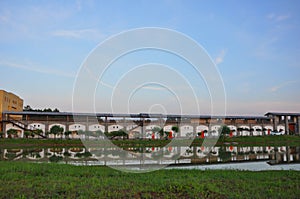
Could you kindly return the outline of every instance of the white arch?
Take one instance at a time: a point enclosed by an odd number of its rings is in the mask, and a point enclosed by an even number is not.
[[[200,125],[196,127],[197,134],[199,132],[201,132],[205,130],[209,131],[207,130],[209,129],[208,126],[202,125]]]
[[[126,126],[126,130],[129,131],[134,130],[139,127],[137,124],[131,124]]]
[[[204,136],[208,136],[208,131],[209,130],[208,126],[202,125],[200,125],[196,127],[196,133],[203,132],[203,131],[207,131],[207,132],[204,133]]]
[[[252,127],[254,129],[253,134],[253,136],[258,136],[262,135],[262,127],[258,125],[256,125]]]
[[[102,125],[96,124],[91,125],[89,127],[89,131],[99,131],[99,130],[103,132],[105,131],[105,127]]]
[[[74,123],[76,124],[69,125],[69,131],[79,131],[80,130],[85,131],[86,130],[86,126],[78,123]]]
[[[146,138],[147,138],[151,139],[152,137],[153,132],[152,129],[156,127],[158,128],[162,128],[160,126],[156,125],[149,125],[145,127],[145,129],[147,133],[146,134]],[[154,136],[155,139],[159,139],[160,137],[160,136],[159,132],[156,132]]]
[[[31,123],[30,125],[29,123],[29,128],[32,129],[39,129],[43,131],[44,133],[45,131],[45,124],[39,123]]]
[[[269,125],[268,125],[264,127],[266,130],[264,132],[265,135],[268,135],[268,130],[273,131],[273,126]]]
[[[122,125],[115,124],[113,125],[108,126],[108,132],[118,131],[124,128]]]
[[[184,126],[180,126],[180,136],[183,137],[191,137],[193,136],[193,132],[194,130],[193,126],[189,125],[182,125]]]
[[[278,125],[277,127],[277,131],[280,132],[280,131],[285,132],[285,126],[283,125]]]
[[[172,127],[174,126],[171,125],[167,125],[163,127],[163,130],[166,131],[172,131]]]
[[[51,128],[56,125],[62,128],[63,128],[63,132],[67,131],[66,130],[66,126],[62,124],[56,123],[49,125],[49,127],[48,131],[50,132]],[[49,138],[54,138],[55,136],[53,134],[49,134]]]
[[[249,129],[249,130],[242,130],[241,132],[241,136],[250,136],[250,132],[250,127],[246,125],[242,125],[240,126],[239,127],[239,128],[248,129]]]
[[[63,128],[65,132],[66,126],[64,125],[59,123],[55,123],[50,125],[49,126],[49,131],[50,133],[50,129],[54,126],[56,125]]]
[[[7,124],[6,125],[6,132],[9,130],[12,129],[17,130],[17,137],[23,137],[24,133],[24,130],[13,124],[9,123]],[[8,134],[6,133],[5,134],[6,139],[8,136]]]
[[[233,136],[237,136],[237,127],[233,125],[228,125],[228,127],[232,132],[233,130],[232,134]]]
[[[211,132],[212,130],[211,135],[214,136],[218,136],[219,134],[219,132],[218,131],[221,126],[219,125],[215,125],[211,126]]]

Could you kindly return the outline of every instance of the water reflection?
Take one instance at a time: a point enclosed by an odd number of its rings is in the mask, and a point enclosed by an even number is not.
[[[239,162],[249,162],[266,161],[271,165],[277,164],[300,163],[300,147],[281,146],[275,147],[268,147],[258,146],[250,147],[228,146],[208,148],[204,147],[181,147],[169,147],[165,148],[153,147],[138,148],[138,147],[127,148],[124,150],[117,148],[80,148],[76,147],[64,148],[51,148],[29,149],[0,149],[0,161],[20,161],[43,162],[63,162],[68,164],[85,165],[122,165],[126,166],[135,165],[156,165],[170,164],[174,166],[191,165],[200,165]]]

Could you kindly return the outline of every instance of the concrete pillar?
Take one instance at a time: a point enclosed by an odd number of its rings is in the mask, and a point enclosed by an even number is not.
[[[48,136],[47,133],[48,132],[50,131],[49,126],[49,122],[47,120],[45,123],[45,130],[44,135],[47,136]]]
[[[197,129],[198,124],[192,124],[193,130],[193,136],[196,137],[197,137],[197,132],[198,134]]]
[[[146,138],[145,131],[145,126],[144,128],[145,124],[144,126],[145,119],[143,118],[142,117],[141,128],[142,138]]]
[[[66,122],[65,127],[66,127],[66,131],[69,131],[69,122]]]
[[[105,123],[104,124],[105,128],[105,132],[108,132],[108,120],[106,115],[105,119]]]
[[[297,117],[296,128],[296,134],[299,135],[300,135],[300,116]]]
[[[273,118],[273,130],[274,132],[277,128],[279,117],[279,116],[274,115]]]
[[[89,131],[89,123],[87,121],[85,127],[86,125],[86,131]]]
[[[285,130],[287,135],[289,135],[289,127],[288,120],[288,116],[286,116],[284,117],[285,121]]]

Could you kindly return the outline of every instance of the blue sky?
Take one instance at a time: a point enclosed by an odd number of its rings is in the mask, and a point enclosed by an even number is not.
[[[227,100],[227,114],[234,115],[261,115],[268,111],[279,111],[300,112],[300,55],[300,16],[299,11],[300,5],[299,1],[181,1],[88,1],[0,1],[0,88],[17,94],[23,98],[25,102],[35,108],[56,107],[63,111],[72,111],[72,95],[74,83],[81,65],[89,54],[98,44],[111,36],[130,29],[146,27],[158,27],[172,29],[187,35],[203,46],[217,66],[223,79]],[[127,63],[131,65],[152,62],[154,56],[156,62],[181,67],[180,73],[190,80],[193,88],[197,91],[197,97],[203,114],[209,113],[209,98],[201,78],[199,87],[193,73],[187,65],[167,54],[149,51],[131,56],[131,59],[124,59],[122,64]],[[174,113],[179,112],[172,100],[171,93],[156,86],[147,85],[143,91],[137,92],[130,105],[130,112],[145,112],[149,111]],[[118,72],[121,66],[111,68],[102,81],[107,85],[98,88],[96,95],[96,106],[97,112],[110,112],[109,104],[103,102],[109,100],[111,96],[106,96],[111,88],[119,79],[122,74]],[[123,106],[122,91],[114,103],[119,104],[114,108],[115,112],[127,112]],[[85,100],[83,97],[80,111],[85,112],[90,111],[84,104]],[[190,104],[188,112],[196,114],[194,105]]]

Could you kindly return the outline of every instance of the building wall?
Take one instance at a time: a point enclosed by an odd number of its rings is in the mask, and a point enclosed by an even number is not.
[[[0,90],[0,121],[2,121],[2,112],[5,111],[14,111],[18,112],[23,111],[23,99],[22,99],[18,96],[12,93],[4,91],[5,90]],[[0,126],[0,131],[3,131],[2,124]],[[16,120],[17,119],[21,117],[20,116],[14,116]]]

